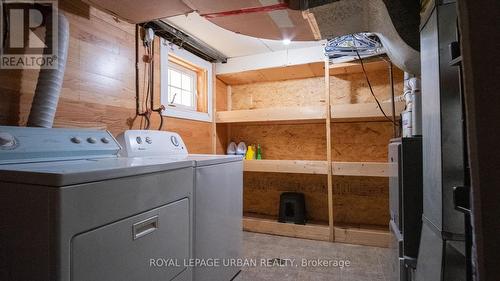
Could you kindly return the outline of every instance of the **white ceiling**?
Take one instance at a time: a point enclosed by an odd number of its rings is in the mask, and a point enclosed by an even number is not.
[[[246,56],[264,53],[273,52],[289,49],[295,49],[319,46],[325,43],[325,41],[293,42],[286,47],[281,41],[256,38],[235,33],[222,28],[201,17],[198,13],[194,12],[187,15],[181,15],[164,19],[164,21],[201,40],[230,58]]]

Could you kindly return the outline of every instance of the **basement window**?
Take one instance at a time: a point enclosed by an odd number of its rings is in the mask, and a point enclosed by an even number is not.
[[[175,63],[170,62],[168,69],[168,90],[168,105],[172,105],[184,109],[196,111],[197,89],[197,73],[194,71],[181,66]]]
[[[208,122],[212,122],[212,64],[188,52],[173,45],[162,39],[161,50],[160,54],[161,58],[161,102],[166,108],[162,115],[171,117]]]

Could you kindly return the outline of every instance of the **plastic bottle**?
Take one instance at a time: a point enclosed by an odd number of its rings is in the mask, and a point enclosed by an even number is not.
[[[237,147],[235,143],[236,142],[232,142],[228,145],[227,150],[227,155],[235,155],[236,153]]]
[[[251,145],[247,147],[247,150],[245,158],[247,160],[254,160],[255,158],[255,150],[254,145]]]
[[[237,146],[236,150],[236,154],[239,155],[246,155],[247,149],[246,144],[244,142],[240,142]]]
[[[259,143],[257,146],[257,153],[256,158],[257,160],[261,160],[262,158],[261,146]]]

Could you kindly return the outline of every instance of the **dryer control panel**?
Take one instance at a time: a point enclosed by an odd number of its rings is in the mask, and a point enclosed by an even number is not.
[[[116,157],[120,149],[119,145],[114,138],[108,131],[102,130],[74,129],[48,128],[22,127],[0,126],[0,164],[31,162],[40,162],[58,160],[88,159],[108,157]]]
[[[187,156],[188,153],[187,148],[179,134],[173,132],[146,130],[128,130],[117,136],[118,142],[122,145],[123,149],[120,153],[121,156],[128,157],[162,156],[168,155],[177,156]]]

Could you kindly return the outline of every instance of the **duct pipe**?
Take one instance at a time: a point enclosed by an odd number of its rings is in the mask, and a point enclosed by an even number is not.
[[[66,18],[63,14],[59,13],[58,18],[57,34],[58,38],[57,59],[57,67],[54,69],[41,69],[39,75],[30,113],[27,125],[31,127],[39,127],[52,128],[58,103],[63,82],[67,57],[69,41],[69,24]],[[46,31],[45,42],[51,42],[52,38],[52,32]],[[52,17],[48,17],[47,22],[47,26],[51,26]]]

